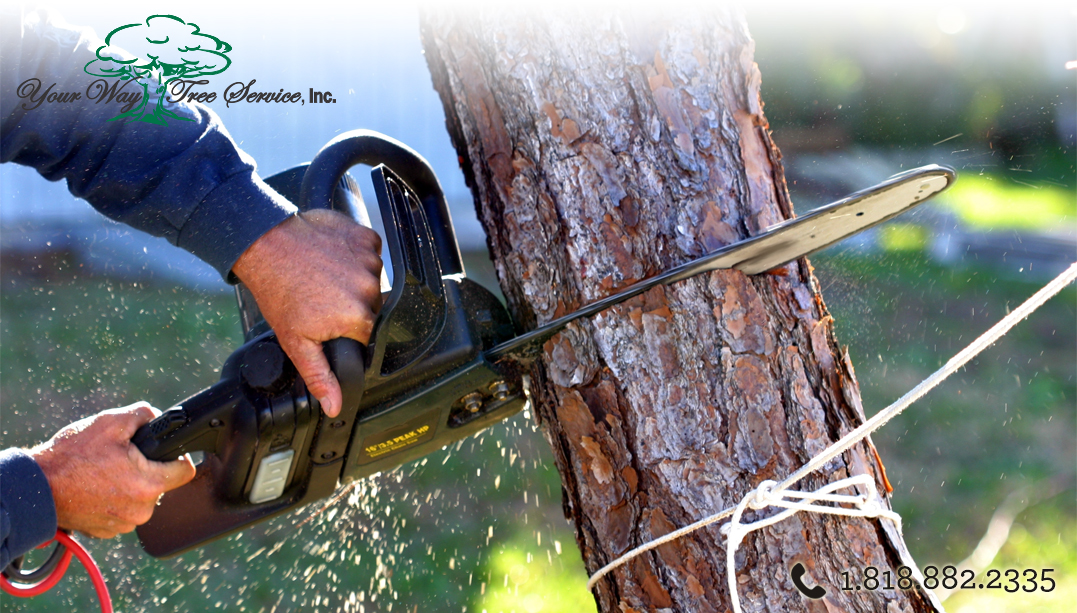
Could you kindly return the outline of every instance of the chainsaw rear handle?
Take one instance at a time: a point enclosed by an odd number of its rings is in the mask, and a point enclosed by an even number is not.
[[[225,419],[231,418],[239,390],[233,381],[223,381],[185,400],[138,429],[131,440],[147,459],[158,461],[173,460],[187,453],[198,452],[217,453],[219,449],[219,435]]]
[[[325,208],[337,209],[355,219],[359,218],[356,211],[337,208],[350,206],[346,201],[332,198],[337,185],[348,169],[357,164],[373,166],[384,165],[392,169],[416,194],[420,200],[434,240],[443,275],[463,275],[464,270],[448,206],[434,171],[423,157],[406,145],[380,133],[368,130],[354,130],[339,135],[324,146],[311,162],[303,177],[298,205],[300,209]]]

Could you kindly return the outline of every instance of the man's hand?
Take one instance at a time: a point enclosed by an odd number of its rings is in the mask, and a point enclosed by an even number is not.
[[[344,337],[367,344],[380,306],[381,240],[377,233],[356,223],[345,215],[327,210],[312,210],[288,219],[258,239],[240,256],[232,270],[251,291],[266,321],[275,332],[281,346],[291,359],[307,387],[330,418],[339,414],[342,403],[340,387],[320,346],[323,342]]]
[[[144,403],[138,403],[127,407],[108,410],[76,422],[62,429],[49,440],[30,451],[49,481],[55,504],[59,528],[79,531],[98,538],[111,538],[120,533],[127,533],[149,520],[160,496],[165,492],[184,485],[195,476],[195,469],[188,457],[163,463],[147,460],[130,439],[139,427],[151,421],[160,412]]]

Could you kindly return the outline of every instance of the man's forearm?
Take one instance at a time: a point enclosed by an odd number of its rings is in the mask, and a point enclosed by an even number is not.
[[[172,242],[214,266],[227,279],[233,263],[256,239],[296,212],[295,207],[256,177],[254,160],[239,150],[215,114],[200,104],[167,104],[168,109],[181,117],[162,125],[127,120],[111,121],[119,112],[119,105],[88,99],[85,93],[96,78],[82,71],[102,42],[88,30],[47,22],[45,11],[31,14],[24,27],[17,18],[3,19],[0,53],[0,160],[31,166],[49,180],[65,180],[71,192],[111,218]],[[43,103],[36,106],[18,95],[21,83],[37,78],[45,87],[55,83],[54,92],[83,92],[81,99],[65,103]]]

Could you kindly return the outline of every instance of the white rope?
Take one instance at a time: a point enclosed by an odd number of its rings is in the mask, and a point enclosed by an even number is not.
[[[589,580],[587,586],[591,591],[599,579],[628,561],[648,551],[735,514],[753,501],[757,504],[769,501],[761,506],[783,506],[790,510],[775,515],[779,521],[800,510],[841,514],[851,509],[785,501],[788,496],[824,502],[829,498],[819,498],[834,490],[849,486],[846,480],[835,482],[811,494],[788,490],[791,486],[864,439],[963,366],[1077,278],[1077,262],[1069,268],[953,357],[941,368],[895,402],[834,443],[780,483],[771,486],[766,482],[746,494],[739,504],[644,544],[624,554],[598,571]],[[739,612],[739,601],[735,587],[734,569],[731,565],[733,545],[732,538],[727,546],[727,572],[735,610]],[[876,515],[892,519],[898,515],[880,506]]]

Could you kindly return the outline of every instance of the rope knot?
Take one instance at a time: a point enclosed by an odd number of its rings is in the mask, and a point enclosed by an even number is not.
[[[773,505],[775,501],[781,499],[781,495],[775,496],[773,489],[778,483],[772,480],[763,480],[751,494],[749,505],[753,510],[760,510]]]

